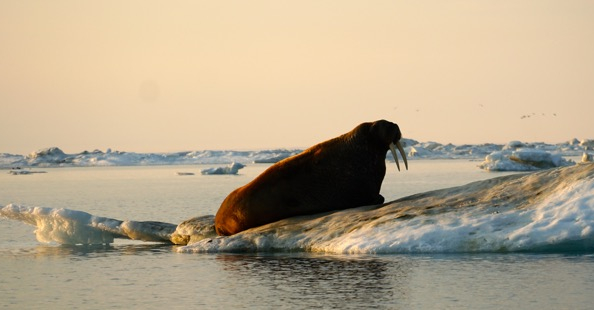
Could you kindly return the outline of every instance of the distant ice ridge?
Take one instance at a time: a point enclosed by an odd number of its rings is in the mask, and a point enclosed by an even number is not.
[[[28,155],[0,154],[0,168],[28,167],[97,166],[131,166],[154,165],[222,164],[228,164],[234,162],[243,164],[252,163],[273,163],[297,154],[303,150],[293,149],[238,151],[229,150],[223,151],[208,150],[167,153],[140,153],[113,151],[109,150],[105,151],[96,150],[91,152],[87,151],[76,154],[67,154],[57,147],[50,147],[33,152]],[[508,163],[495,163],[495,161],[513,160],[512,152],[522,150],[521,156],[546,156],[545,152],[551,154],[551,162],[564,165],[564,162],[557,159],[563,156],[581,156],[586,152],[594,153],[594,140],[585,140],[579,141],[575,139],[560,144],[528,143],[513,141],[506,145],[498,144],[456,145],[433,142],[421,142],[411,139],[402,139],[402,143],[409,159],[462,159],[479,160],[486,159],[486,163],[481,166],[488,170],[502,170],[517,169],[519,166]],[[534,150],[539,152],[527,153],[527,150]],[[387,155],[388,160],[393,160],[392,155]],[[531,170],[520,166],[521,170]]]
[[[589,163],[525,174],[517,174],[480,181],[461,186],[412,195],[383,205],[362,207],[329,213],[291,218],[248,230],[232,236],[217,236],[214,231],[214,216],[210,215],[190,219],[178,225],[156,222],[121,221],[92,215],[80,211],[9,205],[0,210],[0,215],[36,226],[36,238],[43,243],[51,241],[66,244],[109,243],[115,238],[124,238],[180,244],[176,251],[188,253],[219,252],[277,252],[298,251],[332,253],[438,253],[544,251],[561,252],[594,250],[594,163]]]
[[[109,150],[105,152],[98,150],[90,152],[86,151],[76,154],[67,154],[57,147],[50,147],[33,152],[26,156],[9,154],[0,154],[0,168],[27,167],[75,167],[98,166],[135,166],[168,165],[209,164],[225,164],[235,162],[240,163],[267,162],[271,159],[279,160],[297,154],[300,150],[277,149],[273,150],[239,151],[215,151],[211,150],[168,153],[140,153],[113,151]]]

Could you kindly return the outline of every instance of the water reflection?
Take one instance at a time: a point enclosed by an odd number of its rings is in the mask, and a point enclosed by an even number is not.
[[[92,258],[113,256],[138,255],[172,254],[172,246],[167,244],[123,244],[115,245],[111,244],[101,245],[48,245],[44,244],[29,248],[9,249],[5,249],[1,251],[0,256],[13,256],[16,258],[23,258],[30,257],[39,259],[53,257],[62,257],[72,259]]]
[[[218,255],[217,259],[232,279],[244,284],[263,286],[272,291],[274,297],[271,302],[276,302],[280,306],[288,303],[297,308],[372,308],[400,308],[408,303],[410,277],[412,268],[410,260],[402,259],[385,260],[375,257],[332,256],[305,254],[297,255]]]

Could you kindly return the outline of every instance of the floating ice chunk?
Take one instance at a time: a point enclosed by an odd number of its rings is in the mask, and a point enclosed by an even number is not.
[[[117,238],[170,243],[171,235],[175,230],[177,225],[166,223],[150,221],[123,221],[115,219],[97,216],[81,211],[66,209],[57,209],[42,207],[30,207],[11,204],[0,209],[0,216],[23,222],[36,227],[35,234],[38,241],[46,243],[55,242],[61,244],[110,244]]]
[[[13,169],[9,171],[8,174],[15,175],[27,175],[41,173],[46,173],[46,171],[37,171],[27,170],[17,169]]]
[[[28,224],[36,226],[35,234],[38,241],[48,243],[53,241],[62,244],[103,244],[112,243],[114,239],[114,235],[111,231],[115,229],[121,222],[94,216],[85,212],[65,209],[57,209],[38,207],[28,207],[11,204],[1,209],[1,215],[15,220],[19,220]],[[93,227],[100,227],[103,229],[93,229]]]
[[[553,154],[543,150],[535,149],[518,149],[513,151],[507,150],[494,152],[486,156],[485,161],[479,165],[479,168],[490,171],[532,171],[564,166],[569,166],[575,164],[573,161],[564,159],[561,155]]]
[[[225,167],[209,168],[201,170],[201,174],[206,175],[214,175],[233,174],[237,174],[239,170],[245,167],[246,166],[240,163],[233,162],[233,163]]]
[[[509,158],[514,161],[517,162],[531,165],[535,167],[544,169],[556,167],[565,165],[562,157],[558,155],[553,155],[550,153],[545,151],[528,149],[519,149],[521,150],[514,151]]]

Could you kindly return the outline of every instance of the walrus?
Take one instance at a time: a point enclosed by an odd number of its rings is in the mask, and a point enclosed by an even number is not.
[[[387,151],[391,150],[399,171],[400,169],[395,149],[397,147],[408,170],[407,158],[400,142],[401,132],[397,124],[384,120],[362,123],[349,132],[340,136],[313,146],[298,154],[283,160],[271,166],[252,181],[230,193],[222,203],[215,217],[215,228],[218,235],[232,235],[245,230],[294,216],[307,215],[383,203],[385,198],[379,193],[386,170],[385,160]]]

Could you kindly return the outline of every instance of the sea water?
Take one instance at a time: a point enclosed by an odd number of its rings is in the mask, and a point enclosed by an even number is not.
[[[68,246],[41,243],[35,240],[34,227],[0,218],[0,307],[11,309],[103,309],[107,308],[182,309],[280,309],[332,308],[349,309],[373,308],[394,309],[446,309],[450,308],[489,309],[589,309],[594,301],[594,256],[590,253],[463,254],[353,255],[302,253],[216,254],[177,253],[175,246],[124,240],[102,246]],[[45,173],[13,176],[0,171],[0,204],[16,203],[27,205],[80,210],[96,215],[121,219],[146,220],[178,223],[190,217],[215,213],[220,203],[230,191],[250,181],[269,165],[255,164],[240,170],[240,175],[204,176],[198,172],[208,166],[105,167],[83,168],[44,168]],[[485,172],[477,168],[477,162],[462,160],[419,160],[410,162],[410,170],[399,172],[389,164],[381,193],[388,201],[419,192],[455,186],[503,175]],[[176,172],[192,172],[196,174],[180,176]]]

